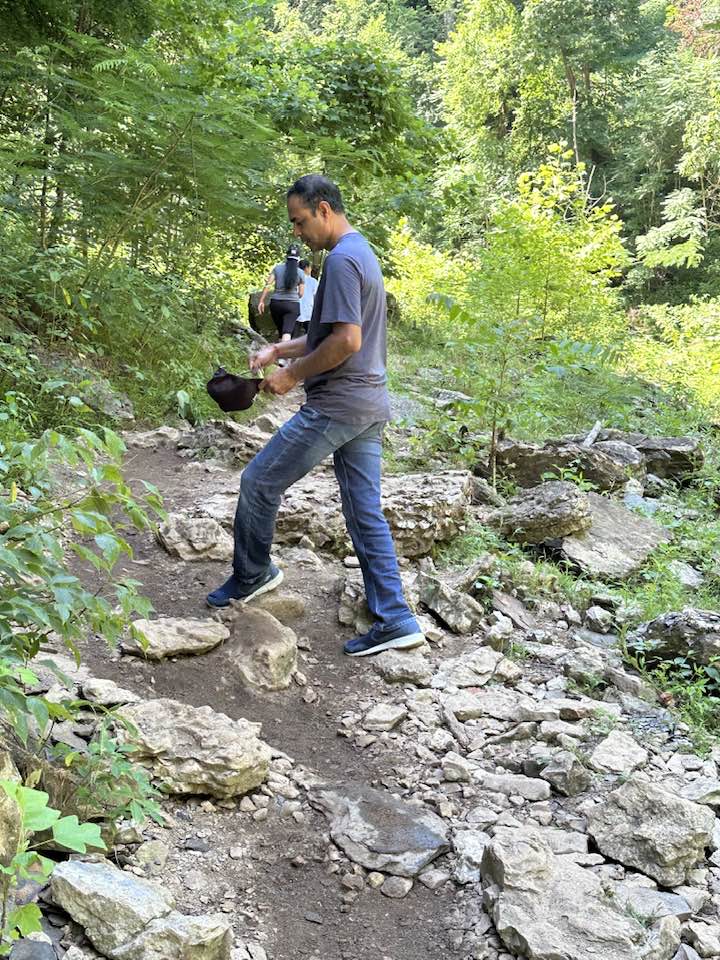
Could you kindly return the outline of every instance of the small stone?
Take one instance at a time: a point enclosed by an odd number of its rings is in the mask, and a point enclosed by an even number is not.
[[[595,749],[590,758],[591,765],[597,770],[618,773],[630,773],[637,768],[645,765],[648,760],[647,751],[643,748],[628,734],[619,730],[613,730]]]
[[[444,870],[436,868],[432,868],[423,872],[418,879],[424,886],[431,890],[435,890],[444,885],[450,878],[450,874]]]
[[[370,709],[363,719],[362,724],[365,729],[371,731],[387,731],[391,730],[408,717],[408,711],[404,706],[399,704],[392,704],[380,703]]]
[[[413,886],[413,881],[408,878],[396,876],[391,876],[386,879],[380,888],[381,893],[387,897],[395,899],[401,899],[407,896]]]
[[[304,914],[304,919],[309,922],[320,925],[322,925],[323,921],[322,916],[318,913],[313,911],[309,911]]]
[[[385,875],[377,871],[371,871],[366,878],[367,884],[373,889],[377,889],[382,886],[386,878]]]
[[[244,857],[244,848],[238,845],[230,847],[229,854],[230,859],[237,860],[242,860]]]

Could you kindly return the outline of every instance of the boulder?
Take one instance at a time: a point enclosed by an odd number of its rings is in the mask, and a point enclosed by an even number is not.
[[[574,533],[586,531],[591,526],[591,515],[587,496],[574,484],[564,481],[549,481],[524,491],[509,500],[507,505],[495,514],[495,520],[501,532],[506,538],[522,544],[537,544],[558,539]]]
[[[304,616],[306,609],[306,603],[302,596],[294,591],[284,590],[278,591],[276,590],[253,599],[252,604],[255,609],[261,609],[270,614],[283,624],[288,625]]]
[[[642,624],[628,635],[627,642],[629,648],[642,653],[651,660],[691,656],[694,661],[701,664],[708,664],[711,660],[720,656],[720,612],[687,607],[682,610],[665,613],[650,621]]]
[[[444,821],[423,804],[407,802],[360,784],[344,784],[337,788],[325,788],[311,795],[309,800],[329,818],[331,838],[351,860],[367,869],[404,877],[414,877],[436,858],[449,849],[447,827]]]
[[[391,529],[399,556],[413,557],[428,554],[435,544],[452,539],[463,529],[473,494],[473,477],[468,471],[447,471],[439,474],[408,474],[385,477],[383,484],[383,508]],[[341,511],[337,484],[334,477],[313,474],[293,485],[288,491],[278,513],[276,539],[280,543],[295,544],[306,537],[317,547],[349,553],[349,543]]]
[[[585,960],[592,956],[608,960],[671,960],[680,942],[680,924],[676,917],[666,916],[655,922],[644,923],[630,913],[612,896],[608,896],[600,878],[572,861],[570,857],[556,856],[537,832],[499,827],[485,849],[480,871],[484,888],[484,898],[498,933],[510,953],[536,960]]]
[[[492,680],[509,663],[503,655],[489,647],[481,647],[476,650],[458,657],[450,658],[443,661],[431,681],[431,687],[438,689],[477,687],[483,686]]]
[[[637,515],[620,504],[594,493],[587,493],[592,523],[584,532],[572,533],[563,539],[560,549],[562,555],[575,566],[592,576],[622,579],[628,577],[642,566],[654,549],[670,539],[670,535],[653,520]]]
[[[241,718],[234,720],[205,706],[195,707],[168,699],[157,699],[121,708],[120,715],[134,726],[131,734],[121,728],[118,735],[135,743],[137,747],[132,758],[147,767],[165,791],[174,794],[207,794],[224,799],[243,794],[257,787],[266,779],[271,753],[269,746],[259,739],[261,726]]]
[[[624,865],[641,871],[664,886],[675,887],[683,884],[698,861],[704,858],[704,848],[709,845],[715,821],[713,812],[708,808],[680,798],[660,787],[634,776],[588,812],[588,831],[595,841],[600,852]]]
[[[157,532],[158,540],[170,555],[187,561],[202,560],[214,560],[231,561],[233,556],[233,539],[225,532],[217,521],[208,517],[190,517],[181,513],[169,513],[166,520],[159,527]]]
[[[181,431],[177,428],[164,425],[149,431],[130,431],[122,433],[122,438],[129,449],[156,449],[164,447],[175,447],[181,435]]]
[[[553,474],[559,477],[566,471],[579,476],[603,491],[612,491],[622,486],[630,476],[628,468],[634,471],[642,471],[644,460],[632,447],[614,455],[611,450],[600,450],[597,445],[585,447],[579,443],[567,441],[549,441],[541,446],[507,440],[498,444],[497,459],[499,472],[523,487],[532,487],[543,482],[547,474]]]
[[[229,637],[230,632],[226,626],[214,620],[186,619],[162,617],[155,620],[139,619],[132,622],[133,634],[122,640],[122,650],[152,660],[159,660],[170,657],[203,654],[213,649]]]
[[[121,870],[108,861],[87,862],[72,860],[57,865],[51,879],[53,900],[84,928],[88,938],[97,949],[112,960],[168,960],[175,957],[184,960],[230,960],[232,940],[230,921],[222,916],[185,916],[175,911],[172,896],[162,887]]]
[[[629,433],[614,429],[604,429],[599,431],[594,446],[602,445],[608,442],[615,443],[619,442],[632,446],[644,457],[647,472],[662,479],[683,479],[697,472],[704,462],[704,455],[700,441],[687,437],[652,437],[639,433]],[[564,439],[571,441],[583,440],[583,437],[573,436]]]
[[[231,419],[223,420],[209,420],[182,434],[177,444],[179,450],[184,451],[204,460],[211,459],[218,459],[233,467],[245,466],[269,441],[269,434],[256,426],[237,422]],[[239,492],[239,477],[238,488],[235,493]]]
[[[289,686],[297,664],[297,637],[293,630],[286,626],[265,610],[257,608],[253,605],[234,604],[222,614],[224,622],[229,628],[230,639],[227,645],[227,657],[237,669],[245,683],[253,687],[267,691],[285,689]]]

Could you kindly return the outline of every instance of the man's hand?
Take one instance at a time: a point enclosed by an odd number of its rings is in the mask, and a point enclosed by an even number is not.
[[[250,355],[249,360],[249,366],[252,371],[258,371],[277,362],[276,345],[271,344],[262,348],[256,353]]]
[[[299,382],[297,377],[293,372],[292,365],[274,371],[263,380],[260,389],[271,394],[279,396],[287,393]]]

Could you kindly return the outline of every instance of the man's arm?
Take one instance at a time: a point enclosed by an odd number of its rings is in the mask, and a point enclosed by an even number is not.
[[[334,323],[332,332],[311,353],[304,356],[292,353],[300,358],[287,367],[275,371],[263,380],[262,389],[273,394],[280,395],[286,393],[301,381],[337,367],[353,354],[360,350],[362,343],[362,333],[359,325],[348,323]],[[290,345],[299,343],[306,338],[299,338],[282,344],[280,356],[292,356],[285,352]]]
[[[265,299],[273,284],[274,280],[274,272],[271,271],[266,280],[266,282],[258,302],[258,311],[261,315],[265,309]]]

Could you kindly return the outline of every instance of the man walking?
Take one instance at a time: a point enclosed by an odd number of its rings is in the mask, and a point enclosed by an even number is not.
[[[362,571],[368,605],[374,621],[371,631],[344,644],[346,654],[362,656],[394,648],[411,648],[423,642],[423,634],[404,598],[394,546],[382,509],[380,488],[382,433],[390,414],[386,378],[386,299],[380,266],[366,239],[349,224],[338,187],[324,176],[310,175],[298,179],[287,192],[288,213],[296,235],[313,250],[328,250],[307,335],[265,347],[250,360],[254,371],[287,359],[295,361],[267,375],[262,388],[278,396],[304,381],[307,401],[243,470],[234,527],[235,543],[232,577],[206,598],[212,607],[227,606],[232,599],[246,602],[280,585],[284,575],[269,560],[276,516],[283,492],[332,452],[344,516]]]

